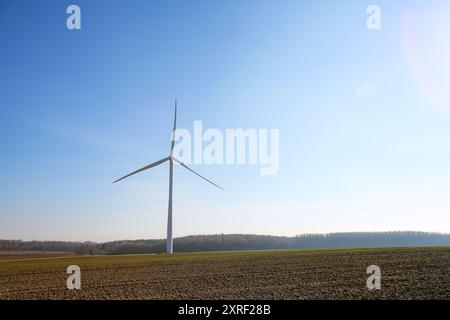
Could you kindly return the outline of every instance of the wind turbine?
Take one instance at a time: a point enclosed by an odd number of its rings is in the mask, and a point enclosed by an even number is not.
[[[141,172],[157,166],[169,160],[169,193],[168,208],[167,231],[167,240],[166,251],[169,255],[173,253],[172,221],[172,203],[173,181],[173,163],[176,162],[180,164],[183,167],[205,180],[218,188],[223,189],[221,187],[197,173],[182,162],[173,156],[173,152],[175,141],[175,136],[177,113],[177,102],[175,99],[175,109],[174,120],[171,143],[171,147],[169,156],[148,165],[129,174],[124,176],[113,182],[114,183],[118,182],[124,179]]]

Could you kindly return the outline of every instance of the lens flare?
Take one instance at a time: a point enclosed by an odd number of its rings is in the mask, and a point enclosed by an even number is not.
[[[450,4],[441,4],[435,5],[427,9],[418,11],[412,11],[404,14],[402,20],[402,32],[403,46],[406,58],[416,81],[421,90],[433,106],[446,115],[450,116]]]

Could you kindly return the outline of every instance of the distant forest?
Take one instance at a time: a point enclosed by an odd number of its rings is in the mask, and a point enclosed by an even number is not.
[[[450,246],[450,234],[418,232],[359,232],[351,233],[308,234],[291,237],[270,236],[246,234],[223,234],[187,236],[174,239],[174,251],[181,252],[222,251],[241,250],[290,249],[323,248],[347,248],[370,247],[434,246]],[[124,240],[101,243],[87,242],[41,241],[0,240],[0,250],[17,251],[24,250],[53,251],[83,254],[126,254],[149,253],[160,253],[165,252],[165,239],[158,240]]]

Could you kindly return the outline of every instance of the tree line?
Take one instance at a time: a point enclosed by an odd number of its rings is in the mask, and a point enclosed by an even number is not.
[[[450,234],[419,232],[364,232],[317,234],[304,234],[291,237],[274,236],[247,234],[229,234],[199,235],[174,238],[174,251],[181,252],[252,250],[287,249],[334,248],[390,247],[415,246],[450,246]],[[165,252],[165,239],[151,240],[123,240],[100,243],[88,242],[42,241],[0,240],[0,250],[17,251],[23,250],[54,251],[81,254],[124,254],[157,253]]]

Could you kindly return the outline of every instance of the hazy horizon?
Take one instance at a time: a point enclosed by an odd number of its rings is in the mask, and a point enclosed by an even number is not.
[[[173,238],[175,239],[180,238],[201,236],[230,235],[249,235],[256,236],[279,237],[283,237],[292,238],[300,236],[319,235],[325,236],[329,235],[338,234],[372,234],[395,233],[420,233],[425,234],[446,235],[450,235],[450,232],[438,232],[414,230],[390,230],[388,231],[352,231],[348,232],[344,231],[339,232],[319,233],[302,233],[290,235],[261,234],[247,233],[216,233],[194,234],[180,235]],[[0,240],[13,241],[45,241],[78,242],[82,243],[83,242],[104,243],[108,242],[123,241],[158,240],[165,241],[166,237],[165,236],[160,238],[130,238],[114,239],[98,241],[91,240],[87,239],[83,240],[80,239],[76,240],[52,239],[10,239],[0,238]]]

